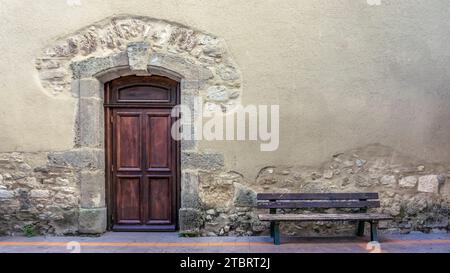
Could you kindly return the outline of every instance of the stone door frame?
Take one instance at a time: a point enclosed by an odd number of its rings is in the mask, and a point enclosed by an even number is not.
[[[107,227],[107,221],[105,163],[105,140],[103,99],[104,93],[104,84],[119,77],[131,75],[144,76],[156,75],[170,78],[180,83],[180,99],[182,104],[189,105],[193,111],[194,99],[198,94],[199,88],[206,80],[202,75],[204,67],[198,66],[180,57],[159,54],[150,56],[147,43],[130,43],[126,51],[103,58],[91,58],[78,62],[71,63],[75,78],[72,83],[72,93],[78,97],[78,108],[76,116],[76,146],[79,153],[89,161],[92,157],[97,164],[92,164],[87,168],[79,169],[81,202],[80,206],[79,233],[100,233],[105,231]],[[194,223],[191,222],[192,214],[200,213],[196,210],[199,206],[197,187],[198,180],[196,172],[191,169],[204,168],[210,168],[216,166],[223,166],[223,156],[220,154],[199,152],[196,140],[181,140],[181,180],[181,208],[179,212],[179,220],[180,230],[191,230]],[[196,119],[194,113],[192,120]]]
[[[114,174],[113,166],[114,162],[113,156],[116,152],[117,146],[113,145],[116,131],[115,130],[113,124],[118,122],[118,116],[114,117],[114,111],[122,111],[128,112],[130,107],[138,112],[142,110],[173,111],[174,107],[179,104],[180,94],[180,81],[174,81],[172,88],[167,91],[171,94],[167,102],[144,102],[140,101],[136,103],[131,101],[125,102],[117,102],[118,98],[112,99],[114,91],[119,89],[111,89],[113,82],[107,82],[104,86],[105,102],[104,106],[105,124],[106,178],[106,190],[107,224],[107,230],[122,231],[178,231],[179,227],[178,220],[178,213],[180,206],[180,141],[169,142],[172,151],[168,152],[168,156],[172,162],[169,168],[171,170],[169,175],[165,169],[164,171],[152,169],[151,174],[147,173],[149,167],[146,167],[137,172],[145,172],[144,176],[145,180],[140,181],[143,183],[150,183],[148,179],[152,179],[147,175],[154,176],[165,177],[170,176],[171,190],[170,196],[167,200],[171,208],[171,224],[153,224],[144,222],[140,224],[125,227],[117,222],[114,218],[117,213],[117,203],[116,199],[118,194],[115,190],[117,180],[120,175]],[[142,83],[135,83],[135,78],[122,84],[129,86],[132,84],[139,85]],[[157,85],[162,82],[158,78],[150,81]],[[118,171],[119,167],[116,165],[114,168]],[[171,118],[172,122],[176,122],[176,120]],[[115,223],[119,225],[114,229]],[[149,129],[148,125],[142,125]],[[145,151],[141,146],[141,152]],[[170,228],[166,226],[174,226],[174,228]],[[146,76],[137,76],[141,78]],[[149,199],[148,202],[154,202]],[[142,205],[140,202],[140,209]]]
[[[107,218],[105,196],[105,134],[104,130],[103,91],[104,83],[125,75],[155,75],[164,76],[180,82],[180,96],[181,104],[188,106],[191,111],[191,122],[197,119],[198,114],[194,109],[194,98],[200,96],[208,105],[219,107],[225,112],[241,102],[242,80],[241,74],[230,53],[224,40],[202,31],[173,22],[143,16],[125,15],[113,16],[85,27],[65,36],[56,38],[51,44],[43,49],[36,59],[36,68],[43,91],[51,97],[70,94],[77,99],[74,134],[74,146],[69,150],[48,153],[49,161],[74,168],[77,174],[80,185],[80,198],[78,226],[79,233],[103,233],[106,229]],[[199,174],[211,174],[225,171],[223,154],[201,149],[195,140],[181,140],[180,163],[181,208],[179,212],[180,231],[198,231],[202,227],[205,208],[200,200]],[[189,132],[194,136],[194,128]]]

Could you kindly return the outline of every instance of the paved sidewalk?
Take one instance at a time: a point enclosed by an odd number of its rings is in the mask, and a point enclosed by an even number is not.
[[[245,237],[210,237],[182,238],[176,233],[139,233],[135,232],[123,233],[110,232],[98,237],[70,236],[60,237],[40,236],[29,238],[20,236],[12,237],[0,237],[0,253],[15,252],[52,253],[56,252],[67,253],[78,250],[84,253],[98,252],[117,253],[127,252],[144,253],[165,252],[204,253],[208,252],[231,253],[286,252],[305,252],[310,253],[314,252],[325,253],[329,252],[336,253],[365,253],[378,250],[377,248],[367,249],[367,238],[359,238],[355,237],[347,238],[304,238],[282,237],[282,245],[278,246],[273,245],[271,239],[265,236]],[[407,235],[393,234],[381,236],[380,242],[381,246],[381,252],[414,252],[426,253],[431,252],[450,253],[450,233],[434,234],[412,233]]]

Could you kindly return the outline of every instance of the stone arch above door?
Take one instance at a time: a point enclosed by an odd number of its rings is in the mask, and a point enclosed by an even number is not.
[[[42,51],[36,59],[36,66],[42,86],[46,92],[55,96],[70,92],[72,79],[92,77],[107,70],[128,66],[133,72],[148,72],[147,66],[157,67],[173,71],[183,78],[185,87],[197,88],[208,101],[219,104],[225,109],[236,102],[240,98],[242,77],[223,40],[210,34],[175,23],[147,17],[122,15],[100,21],[56,40]]]
[[[224,41],[212,35],[174,23],[145,17],[119,16],[101,21],[57,40],[50,46],[46,48],[36,60],[36,66],[43,89],[51,96],[70,95],[78,99],[78,106],[75,123],[75,136],[73,149],[69,151],[57,152],[49,154],[49,160],[77,167],[80,186],[80,195],[79,232],[84,233],[100,233],[106,229],[105,185],[103,93],[104,83],[119,77],[129,75],[157,75],[169,77],[180,82],[181,103],[189,106],[193,111],[194,98],[199,95],[205,103],[220,106],[223,112],[239,103],[243,78],[228,52]],[[181,140],[181,195],[180,230],[195,230],[199,224],[196,219],[201,218],[198,183],[198,172],[218,171],[224,168],[223,154],[200,151],[195,141]]]

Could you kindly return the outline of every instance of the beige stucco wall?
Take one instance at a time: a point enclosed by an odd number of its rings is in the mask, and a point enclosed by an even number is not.
[[[327,1],[292,0],[276,1],[239,0],[203,1],[81,0],[81,6],[69,6],[66,0],[14,1],[1,0],[0,5],[0,106],[0,152],[66,150],[73,147],[75,106],[77,101],[68,94],[55,97],[46,94],[40,86],[34,61],[42,49],[59,36],[67,35],[83,27],[116,14],[144,15],[176,22],[211,33],[224,39],[243,76],[242,104],[279,104],[281,116],[280,147],[276,152],[260,152],[257,142],[202,143],[203,148],[224,152],[227,166],[243,173],[247,177],[254,177],[263,166],[286,164],[313,165],[324,161],[337,152],[372,143],[381,143],[425,160],[446,163],[450,160],[450,111],[449,79],[450,55],[448,48],[450,37],[450,24],[448,20],[450,5],[447,0],[395,1],[382,0],[381,6],[369,6],[365,0]]]

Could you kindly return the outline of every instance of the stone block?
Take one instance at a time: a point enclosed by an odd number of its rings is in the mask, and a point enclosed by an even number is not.
[[[147,43],[141,42],[137,42],[139,43],[132,43],[128,44],[127,51],[129,65],[131,70],[136,71],[147,71],[148,60],[149,54],[150,45]]]
[[[408,177],[403,177],[399,182],[399,186],[402,188],[415,188],[417,183],[417,177],[413,176],[406,176]]]
[[[79,215],[79,232],[85,234],[98,234],[102,233],[106,231],[107,223],[107,215],[106,208],[100,208],[88,209],[80,208]]]
[[[199,82],[204,82],[208,80],[213,78],[214,76],[212,72],[209,68],[201,66],[198,69],[198,78]]]
[[[208,100],[216,102],[225,102],[229,100],[229,93],[228,89],[224,86],[212,86],[207,89],[207,96]]]
[[[80,173],[81,202],[81,208],[100,208],[105,207],[105,174],[103,170],[95,171],[86,171],[82,170]]]
[[[58,216],[56,216],[54,220],[51,221],[51,224],[54,229],[54,233],[57,235],[62,235],[75,234],[78,230],[79,209],[78,211],[77,207],[76,209],[72,209],[68,210],[64,209],[57,209],[58,211]],[[53,208],[54,211],[57,208]]]
[[[210,69],[196,64],[184,58],[175,55],[155,53],[150,56],[149,60],[149,64],[153,66],[163,67],[171,71],[174,71],[182,76],[189,82],[194,81],[211,79],[211,78],[215,77]]]
[[[67,75],[65,70],[61,69],[45,69],[47,70],[42,70],[40,74],[40,79],[43,80],[48,80],[61,79],[65,77]]]
[[[79,136],[79,142],[82,147],[91,147],[96,148],[103,147],[104,139],[103,129],[104,127],[104,113],[103,108],[102,101],[98,99],[88,98],[83,98],[83,97],[79,99],[79,115],[78,126],[79,130],[78,134]]]
[[[397,183],[395,176],[391,175],[385,175],[380,178],[380,184],[384,186],[392,188],[396,187]]]
[[[0,190],[0,200],[3,199],[10,199],[14,197],[14,192],[12,191],[1,189]]]
[[[102,99],[103,97],[103,86],[100,81],[95,78],[85,78],[78,80],[79,84],[79,93],[80,97],[85,98],[95,98]]]
[[[73,97],[78,98],[80,94],[80,88],[79,90],[80,84],[79,79],[73,79],[71,82],[71,93]]]
[[[181,149],[184,150],[195,150],[197,147],[197,142],[194,140],[181,140]]]
[[[208,44],[204,46],[203,51],[204,54],[210,57],[217,58],[221,58],[224,53],[225,50],[221,47],[215,43],[213,44]]]
[[[419,177],[418,184],[418,191],[420,192],[433,193],[438,193],[439,191],[439,186],[440,180],[438,175],[425,175],[427,176],[423,176]]]
[[[248,207],[255,206],[256,204],[256,192],[249,188],[239,183],[234,183],[235,190],[234,194],[234,198],[233,201],[235,206],[240,207]]]
[[[203,215],[201,211],[197,209],[191,208],[181,208],[179,212],[180,233],[181,232],[189,232],[198,231],[199,229],[203,224]]]
[[[49,190],[45,190],[33,189],[32,191],[31,189],[29,196],[32,198],[48,198],[50,196],[50,192]]]
[[[238,72],[236,68],[232,66],[230,66],[222,65],[217,68],[217,73],[223,81],[234,81],[239,79],[240,77]]]
[[[448,200],[450,200],[450,181],[447,179],[446,179],[440,189],[440,194],[441,192],[442,196]],[[448,179],[448,176],[447,177]]]
[[[128,65],[128,57],[125,51],[117,54],[106,57],[98,58],[93,57],[77,62],[73,62],[71,65],[71,70],[72,68],[74,78],[78,79],[83,78],[91,78],[97,74],[109,69],[120,66],[124,66]]]
[[[188,80],[182,79],[180,83],[180,86],[184,93],[185,90],[198,90],[199,88],[199,81],[197,80]]]
[[[50,163],[55,165],[62,166],[70,166],[75,168],[90,169],[104,169],[105,165],[104,161],[105,155],[103,149],[85,148],[80,148],[67,151],[57,152],[52,152],[48,154],[48,158]]]
[[[184,171],[181,175],[181,206],[184,207],[194,208],[198,209],[200,207],[199,192],[198,187],[199,181],[197,172],[188,171]]]

